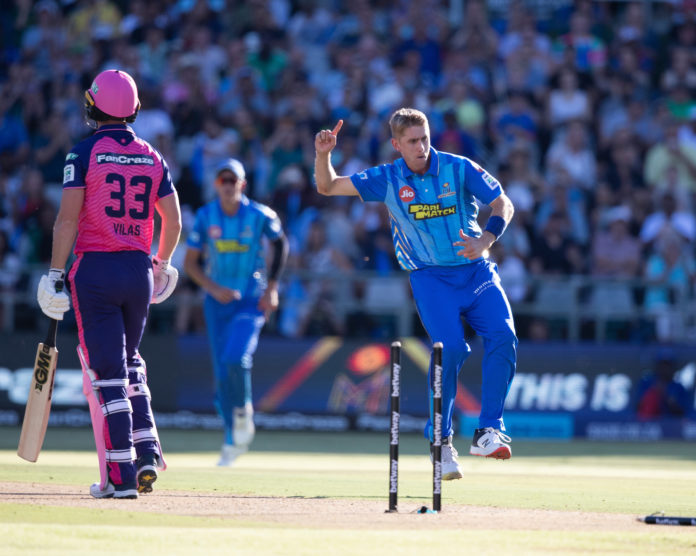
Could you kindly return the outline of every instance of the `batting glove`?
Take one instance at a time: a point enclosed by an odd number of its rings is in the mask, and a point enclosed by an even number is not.
[[[169,265],[169,261],[163,260],[159,260],[154,256],[152,260],[154,282],[153,295],[151,301],[154,304],[160,303],[167,299],[175,289],[178,279],[178,272],[176,268]]]
[[[63,269],[57,269],[51,268],[48,274],[41,277],[37,291],[37,299],[40,307],[44,314],[49,317],[56,320],[62,320],[64,313],[70,309],[70,303],[68,295],[63,290],[65,273]]]

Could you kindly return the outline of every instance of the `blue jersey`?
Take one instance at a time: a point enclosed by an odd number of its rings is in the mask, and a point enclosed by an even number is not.
[[[487,205],[503,193],[499,181],[473,161],[465,157],[437,151],[430,147],[431,164],[423,176],[413,173],[402,159],[354,174],[351,179],[363,201],[379,201],[385,203],[390,215],[391,227],[396,256],[402,268],[406,270],[414,270],[430,266],[452,266],[473,263],[480,259],[470,260],[456,254],[461,248],[452,245],[459,240],[459,230],[472,237],[479,237],[482,232],[477,222],[478,209],[476,199]]]
[[[197,210],[194,227],[187,240],[187,246],[204,251],[206,262],[206,274],[217,283],[229,288],[239,290],[243,297],[259,297],[266,286],[266,264],[262,238],[273,240],[281,236],[282,232],[281,222],[276,213],[265,205],[250,200],[243,195],[238,211],[234,216],[227,215],[223,212],[219,199],[214,200]]]

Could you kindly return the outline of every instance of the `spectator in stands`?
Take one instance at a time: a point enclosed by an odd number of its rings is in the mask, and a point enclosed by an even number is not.
[[[339,297],[346,297],[349,285],[347,281],[337,280],[337,276],[352,270],[353,266],[346,256],[339,250],[333,247],[328,243],[326,230],[327,224],[320,219],[316,219],[310,226],[305,247],[300,257],[300,268],[310,271],[318,280],[314,279],[304,284],[305,300],[301,313],[297,335],[302,336],[307,335],[312,336],[324,333],[336,334],[341,335],[344,331],[344,324],[338,317],[336,310]]]
[[[671,118],[666,124],[664,140],[655,144],[647,151],[644,164],[644,175],[646,184],[655,190],[664,190],[669,182],[665,179],[672,168],[676,170],[677,185],[688,193],[696,192],[696,149],[689,145],[679,144],[679,123]]]
[[[503,243],[498,241],[491,247],[491,258],[497,265],[502,284],[511,303],[516,303],[525,301],[528,291],[528,275],[524,263],[521,258],[513,253],[508,252],[506,247]]]
[[[0,92],[0,166],[6,171],[15,172],[27,161],[30,156],[29,134],[22,117],[21,105],[18,99],[18,95],[14,89],[14,84],[10,83],[5,85]]]
[[[579,87],[578,75],[570,68],[562,68],[556,76],[556,85],[549,93],[546,116],[549,126],[553,129],[573,121],[589,122],[593,110],[589,95]]]
[[[8,235],[5,230],[0,230],[0,293],[5,294],[12,293],[21,275],[21,262],[18,256],[11,248]],[[0,318],[0,323],[2,322],[2,318]],[[2,305],[0,302],[0,309]]]
[[[54,110],[41,122],[39,130],[32,138],[32,147],[35,165],[41,170],[44,181],[48,183],[61,183],[63,176],[63,168],[66,156],[72,148],[72,139],[69,133],[69,129],[65,126],[62,114]]]
[[[548,185],[546,193],[536,207],[535,224],[537,231],[541,231],[552,214],[563,214],[568,224],[567,234],[569,238],[579,245],[587,245],[590,240],[590,231],[586,208],[586,196],[573,180],[565,168],[559,167],[555,176],[556,182]]]
[[[567,216],[560,212],[554,212],[549,217],[545,225],[532,244],[530,267],[534,274],[555,275],[565,275],[581,273],[585,270],[585,263],[580,246],[570,238],[568,231],[570,226]]]
[[[558,172],[563,171],[567,172],[575,186],[587,190],[592,190],[596,184],[596,173],[597,163],[595,153],[590,143],[587,129],[585,124],[577,119],[568,123],[566,128],[559,138],[554,140],[546,156],[547,180],[552,184],[558,181]]]
[[[645,218],[640,231],[640,238],[643,243],[648,244],[654,241],[662,235],[668,233],[674,232],[690,242],[696,240],[696,219],[691,212],[680,209],[676,196],[671,191],[666,191],[658,196],[657,209]]]
[[[40,167],[46,184],[60,180],[51,167],[59,160],[65,133],[75,142],[87,134],[82,107],[83,81],[109,63],[141,75],[143,106],[136,128],[151,110],[151,123],[140,130],[167,156],[183,204],[195,209],[202,203],[200,143],[211,115],[226,134],[237,134],[237,147],[224,143],[247,167],[248,188],[256,198],[279,203],[278,212],[292,213],[295,196],[280,180],[288,166],[305,174],[304,190],[313,190],[308,178],[314,152],[306,140],[321,126],[317,114],[346,123],[344,130],[353,133],[334,154],[337,167],[364,167],[390,161],[395,156],[379,113],[390,113],[398,99],[430,112],[433,135],[462,154],[474,152],[509,179],[507,190],[518,210],[503,239],[506,249],[519,256],[532,275],[545,269],[539,254],[549,214],[559,211],[570,224],[565,272],[585,272],[585,257],[577,244],[592,244],[607,212],[622,202],[631,207],[631,232],[641,230],[648,247],[666,223],[689,240],[680,248],[694,250],[696,193],[696,112],[694,108],[696,28],[687,3],[677,8],[655,5],[655,20],[648,20],[644,3],[570,2],[548,14],[544,3],[512,2],[505,11],[484,0],[467,1],[461,13],[447,3],[351,2],[337,12],[317,2],[235,2],[205,1],[150,2],[143,0],[22,0],[16,8],[0,12],[0,156],[1,204],[12,247],[30,244],[14,205],[23,203],[22,183],[30,165]],[[390,262],[380,248],[389,233],[382,214],[361,213],[354,202],[343,205],[321,203],[304,192],[301,206],[307,217],[352,222],[360,252],[355,266],[389,270]],[[541,112],[533,127],[520,126],[524,143],[503,141],[512,128],[505,91],[523,91],[529,99],[523,114]],[[651,190],[675,195],[677,207],[665,215],[660,197],[650,197]],[[308,227],[300,225],[291,241],[300,258]],[[54,129],[50,112],[62,115],[63,126]],[[680,129],[674,142],[672,122]]]
[[[510,90],[507,95],[507,102],[501,106],[493,122],[491,132],[496,144],[500,159],[505,159],[513,144],[524,144],[532,146],[537,145],[538,124],[539,116],[532,106],[526,93],[520,90]]]
[[[597,311],[614,311],[627,313],[635,307],[632,285],[613,281],[617,278],[634,279],[638,276],[642,262],[640,241],[630,233],[631,212],[627,206],[617,206],[606,213],[606,222],[600,222],[600,229],[596,231],[592,247],[591,264],[591,275],[595,277],[597,282],[592,293],[592,303]],[[605,281],[608,277],[612,281]]]
[[[576,70],[585,73],[597,73],[605,67],[607,62],[607,48],[603,41],[591,32],[592,23],[586,11],[577,11],[571,15],[569,32],[561,36],[554,46],[559,61],[566,54],[570,54]]]
[[[684,323],[681,318],[682,312],[674,309],[685,304],[689,293],[693,291],[692,285],[696,276],[696,263],[692,250],[688,249],[685,240],[672,229],[664,229],[652,244],[643,272],[648,285],[645,292],[644,305],[645,311],[655,319],[655,330],[658,341],[675,341],[683,331]]]
[[[627,128],[620,128],[615,131],[605,146],[609,150],[605,168],[605,179],[613,197],[613,204],[619,204],[625,201],[630,201],[638,191],[646,188],[643,180],[642,163],[640,156],[640,152],[636,139]]]
[[[53,0],[41,0],[34,5],[36,16],[36,22],[27,28],[22,38],[21,48],[26,59],[32,60],[38,77],[41,82],[50,80],[57,66],[61,64],[61,59],[65,54],[64,50],[67,44],[67,34],[63,23],[63,19],[57,3]]]
[[[642,419],[650,419],[676,417],[681,419],[690,413],[689,395],[686,389],[675,377],[678,367],[676,355],[672,349],[663,346],[658,352],[655,358],[653,369],[646,374],[637,386],[636,395],[636,412],[638,417]]]

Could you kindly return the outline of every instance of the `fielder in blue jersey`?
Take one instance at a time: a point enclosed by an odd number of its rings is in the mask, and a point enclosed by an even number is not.
[[[247,451],[255,433],[251,389],[252,359],[257,347],[259,335],[269,313],[278,308],[278,280],[287,259],[288,243],[276,213],[266,206],[250,200],[243,192],[246,184],[244,168],[238,160],[230,159],[218,167],[215,184],[218,197],[197,211],[194,227],[188,238],[184,268],[190,278],[205,290],[204,311],[214,368],[216,391],[216,407],[224,422],[224,441],[218,465],[229,467],[238,456]],[[270,267],[267,273],[264,237],[270,245],[272,250]]]
[[[472,455],[504,459],[511,458],[510,438],[504,434],[503,413],[504,403],[515,372],[517,340],[510,306],[502,288],[496,265],[487,259],[488,249],[503,232],[513,216],[514,207],[497,180],[472,160],[461,156],[438,151],[431,147],[429,126],[426,116],[418,110],[402,107],[391,116],[390,123],[393,147],[403,156],[394,162],[371,168],[348,177],[337,175],[331,163],[330,154],[336,144],[342,121],[332,130],[322,130],[315,137],[315,174],[318,191],[325,195],[358,195],[362,200],[383,202],[389,211],[396,256],[402,268],[409,271],[413,295],[420,318],[433,343],[443,342],[443,401],[442,478],[448,480],[462,478],[455,448],[452,444],[452,418],[457,388],[457,377],[471,349],[464,338],[463,317],[483,339],[485,352],[482,367],[481,412],[470,450]],[[475,200],[490,205],[492,213],[483,232],[477,223],[478,207]],[[431,418],[424,433],[432,441]],[[432,386],[429,390],[432,418]]]

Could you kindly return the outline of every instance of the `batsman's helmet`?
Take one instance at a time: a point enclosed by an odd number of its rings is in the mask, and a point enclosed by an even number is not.
[[[122,120],[131,123],[136,119],[140,106],[136,84],[132,77],[126,72],[119,70],[106,70],[97,75],[89,89],[85,90],[86,109],[87,117],[96,121],[105,121],[111,119]]]

